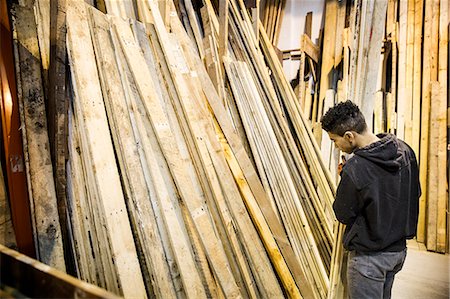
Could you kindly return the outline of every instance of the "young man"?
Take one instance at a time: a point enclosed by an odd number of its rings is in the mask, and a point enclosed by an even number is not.
[[[337,220],[347,225],[342,243],[349,252],[347,268],[347,281],[350,298],[390,298],[395,274],[402,268],[406,255],[406,240],[414,237],[416,233],[420,192],[418,165],[414,152],[408,145],[391,134],[383,134],[375,135],[368,130],[364,117],[358,107],[349,100],[330,108],[321,120],[322,127],[328,134],[330,138],[342,152],[355,154],[342,167],[341,178],[333,207]]]

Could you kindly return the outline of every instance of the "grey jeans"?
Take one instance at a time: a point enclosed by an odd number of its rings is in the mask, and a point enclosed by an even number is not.
[[[347,279],[349,298],[352,299],[387,299],[391,298],[391,291],[393,284],[395,274],[399,272],[402,268],[406,257],[406,249],[402,250],[404,251],[396,252],[360,253],[362,252],[350,251],[349,253],[347,265]]]

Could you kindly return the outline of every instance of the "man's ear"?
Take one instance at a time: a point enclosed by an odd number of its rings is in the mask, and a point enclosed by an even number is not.
[[[351,143],[353,142],[355,138],[354,133],[350,131],[346,131],[343,136],[347,141]]]

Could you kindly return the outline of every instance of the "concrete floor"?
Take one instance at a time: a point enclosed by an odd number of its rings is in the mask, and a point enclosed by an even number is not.
[[[396,276],[394,283],[392,294],[392,299],[450,299],[449,293],[450,283],[449,277],[450,267],[450,256],[431,252],[427,252],[423,244],[418,243],[411,240],[408,244],[408,251],[406,260],[403,268]]]

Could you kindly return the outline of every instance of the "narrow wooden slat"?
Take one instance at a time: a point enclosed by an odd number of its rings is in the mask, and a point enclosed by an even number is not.
[[[379,26],[379,24],[385,24],[387,5],[387,1],[378,1],[374,4],[373,15],[370,13],[370,8],[366,17],[366,25],[369,29],[370,35],[365,36],[365,38],[370,38],[367,48],[363,47],[359,50],[366,51],[363,55],[358,57],[364,65],[361,70],[362,72],[358,75],[362,85],[358,95],[359,100],[361,104],[361,110],[365,117],[369,129],[371,129],[373,125],[372,121],[377,79],[380,63],[380,56],[385,27],[383,26]]]
[[[334,65],[335,69],[339,65],[343,57],[342,55],[343,51],[342,49],[343,47],[343,37],[344,39],[343,31],[345,26],[346,12],[347,1],[346,0],[344,1],[340,1],[338,2],[336,18],[335,39]]]
[[[440,106],[440,87],[439,82],[431,81],[430,84],[430,90],[431,94],[430,99],[431,103],[430,108],[429,142],[434,145],[428,149],[428,167],[429,169],[427,175],[427,190],[428,194],[427,207],[426,241],[427,250],[433,251],[437,251],[437,238],[438,234],[437,231],[439,226],[438,221],[438,216],[439,186],[440,180],[438,179],[439,171],[439,161],[438,157],[440,140],[439,142],[439,128],[440,124],[439,115],[443,113],[439,111]]]
[[[315,45],[307,35],[308,34],[303,34],[301,38],[301,42],[300,49],[306,53],[315,63],[318,63],[319,59],[319,55],[320,51],[318,46]]]
[[[59,220],[55,186],[53,178],[53,170],[50,157],[49,143],[41,73],[40,57],[34,13],[32,9],[15,5],[13,9],[13,21],[15,36],[17,78],[20,83],[18,90],[19,103],[21,103],[23,116],[22,121],[24,142],[27,146],[25,150],[28,158],[26,162],[27,173],[29,173],[29,197],[33,207],[32,216],[34,220],[38,250],[38,256],[41,261],[61,271],[66,271],[64,257],[61,230]]]
[[[396,134],[402,141],[405,137],[405,107],[407,99],[406,96],[406,58],[407,36],[407,12],[409,1],[401,1],[399,5],[398,44],[398,75],[397,98],[397,129]]]
[[[47,92],[48,88],[48,73],[50,61],[50,0],[40,0],[35,2],[35,15],[37,26],[38,38],[42,69],[43,69],[44,90]]]
[[[416,156],[419,156],[421,127],[420,125],[421,103],[421,87],[422,79],[421,81],[422,67],[422,40],[423,12],[424,0],[416,0],[414,6],[415,7],[414,12],[414,59],[413,86],[412,95],[412,135],[411,146],[415,152]]]
[[[425,5],[424,33],[423,48],[422,92],[421,121],[420,160],[420,179],[422,190],[422,195],[420,199],[419,216],[417,234],[418,241],[423,242],[427,240],[426,233],[426,213],[428,198],[428,172],[429,168],[428,164],[429,138],[431,93],[430,84],[431,81],[436,81],[438,77],[437,71],[438,65],[437,66],[439,40],[438,36],[439,12],[439,0],[427,1]]]
[[[414,23],[415,5],[414,0],[408,0],[407,20],[406,39],[406,70],[405,77],[406,81],[405,88],[405,95],[406,99],[404,107],[405,121],[405,135],[404,140],[409,144],[414,145],[413,149],[416,153],[418,149],[416,146],[419,144],[413,142],[412,138],[413,132],[412,133],[413,123],[412,113],[413,111],[413,90],[414,68],[414,40],[415,28]]]
[[[326,92],[331,86],[330,78],[332,78],[332,72],[334,68],[335,42],[336,38],[336,28],[338,5],[337,1],[327,0],[325,8],[325,23],[322,53],[321,71],[320,88],[317,115],[313,115],[313,122],[319,122],[324,112],[324,104]],[[317,141],[320,145],[322,138],[322,132],[320,128],[319,132],[314,132],[317,137]]]
[[[10,199],[12,220],[16,235],[17,244],[19,251],[32,257],[36,256],[34,240],[33,239],[33,229],[30,216],[30,209],[27,188],[22,142],[20,130],[20,122],[17,95],[14,60],[12,31],[10,25],[10,19],[6,0],[0,3],[0,20],[2,25],[0,28],[0,37],[1,41],[0,50],[0,96],[2,100],[0,104],[2,134],[4,143],[3,146],[4,152],[6,173],[5,171],[6,183]]]
[[[438,120],[439,124],[438,163],[438,176],[439,180],[438,193],[437,240],[437,251],[443,253],[448,252],[449,248],[447,247],[449,232],[446,224],[446,220],[448,222],[448,198],[448,180],[446,180],[446,162],[448,164],[446,157],[446,149],[448,137],[448,130],[446,126],[449,120],[446,112],[448,105],[448,102],[446,108],[446,102],[448,94],[448,53],[449,15],[449,5],[445,6],[445,1],[441,1],[440,4],[439,41],[439,55],[438,78],[440,86],[440,98],[438,110],[439,111]]]
[[[67,132],[68,130],[67,117],[69,101],[66,92],[66,64],[67,60],[66,41],[66,18],[67,0],[58,0],[54,1],[50,1],[50,56],[48,80],[48,95],[47,106],[48,130],[51,154],[54,170],[55,184],[63,243],[65,255],[66,266],[69,273],[73,272],[74,263],[70,254],[70,239],[68,235],[66,199],[66,170],[67,148]]]

